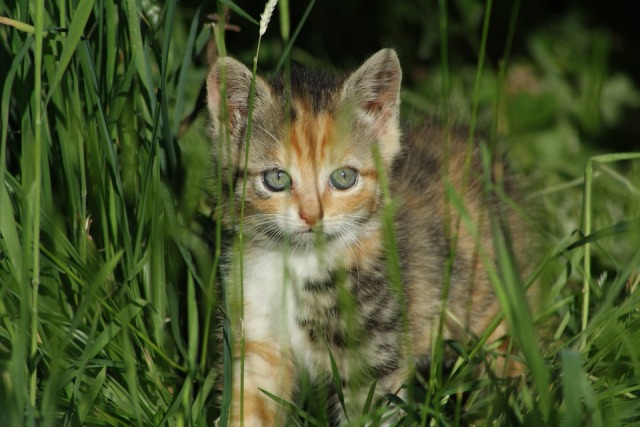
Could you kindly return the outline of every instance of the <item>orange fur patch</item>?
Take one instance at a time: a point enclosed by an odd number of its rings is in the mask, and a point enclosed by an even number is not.
[[[263,425],[267,426],[276,425],[276,421],[281,420],[285,415],[280,405],[260,390],[262,388],[271,393],[286,400],[290,399],[293,386],[293,367],[290,355],[286,354],[270,343],[250,341],[245,343],[244,348],[245,365],[244,392],[241,391],[239,375],[239,360],[236,360],[236,367],[233,392],[234,411],[233,415],[234,425],[239,424],[241,417],[241,409],[245,416],[250,415],[253,421],[247,419],[247,422],[253,422],[257,420]],[[251,365],[256,356],[262,365],[266,365],[272,368],[272,372],[266,372],[262,370],[255,372],[255,367]],[[241,357],[240,343],[236,343],[235,350],[236,359]],[[263,384],[259,381],[266,379],[267,383]],[[243,400],[242,409],[240,404]]]

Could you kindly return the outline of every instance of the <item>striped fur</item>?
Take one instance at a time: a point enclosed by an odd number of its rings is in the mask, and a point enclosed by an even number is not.
[[[238,233],[241,200],[245,191],[242,262],[231,246],[227,250],[226,274],[237,347],[235,351],[233,425],[270,426],[285,423],[283,408],[259,390],[263,389],[286,400],[294,399],[297,374],[303,369],[316,381],[332,382],[331,355],[337,366],[345,398],[346,414],[333,396],[330,410],[338,423],[360,415],[372,382],[377,381],[376,395],[399,394],[420,360],[429,360],[433,332],[440,315],[446,259],[451,255],[452,235],[447,232],[442,170],[447,165],[452,183],[458,189],[467,188],[462,197],[480,231],[475,235],[461,225],[447,304],[451,316],[445,327],[445,337],[465,341],[472,335],[481,335],[498,311],[498,304],[478,255],[480,246],[491,255],[487,205],[482,197],[477,152],[472,160],[472,176],[466,188],[463,181],[465,135],[452,134],[448,166],[442,154],[446,137],[436,125],[408,131],[401,137],[399,118],[400,65],[394,50],[385,49],[372,56],[357,70],[343,78],[304,69],[293,73],[290,80],[256,78],[252,120],[249,128],[251,71],[231,58],[219,58],[208,76],[208,98],[217,167],[232,181],[222,187],[229,190],[218,202],[224,205],[224,225]],[[389,281],[382,228],[382,197],[378,172],[372,154],[373,147],[378,147],[397,207],[395,222],[403,288],[395,291]],[[346,167],[357,171],[357,180],[351,188],[340,190],[331,184],[332,172]],[[279,192],[270,187],[264,172],[280,169],[291,177],[291,187]],[[244,369],[240,360],[240,337],[244,343]],[[221,100],[226,85],[226,104]]]

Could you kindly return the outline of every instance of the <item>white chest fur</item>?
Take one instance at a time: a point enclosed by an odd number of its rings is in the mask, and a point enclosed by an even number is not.
[[[300,254],[293,254],[277,250],[268,251],[263,250],[247,253],[243,260],[243,288],[245,311],[245,333],[247,337],[260,340],[275,336],[284,339],[290,332],[290,324],[304,307],[300,307],[298,296],[306,283],[326,280],[335,261],[319,252],[311,252]]]

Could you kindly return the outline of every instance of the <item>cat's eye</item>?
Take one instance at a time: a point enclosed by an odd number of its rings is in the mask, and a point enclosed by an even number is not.
[[[329,179],[332,187],[339,190],[346,190],[352,188],[356,183],[358,178],[358,174],[356,170],[348,167],[344,167],[336,170],[332,172]]]
[[[263,179],[264,183],[271,191],[278,192],[282,191],[287,190],[291,187],[291,179],[289,175],[284,171],[279,169],[271,169],[263,173]]]

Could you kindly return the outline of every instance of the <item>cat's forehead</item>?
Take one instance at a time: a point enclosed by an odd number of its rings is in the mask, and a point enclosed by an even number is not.
[[[292,107],[291,111],[292,119],[295,120],[300,108],[304,108],[309,110],[308,112],[318,115],[325,111],[332,112],[335,107],[335,103],[340,89],[344,81],[344,76],[333,74],[325,70],[299,67],[293,67],[289,76],[285,78],[282,74],[271,78],[269,82],[273,91],[283,102],[288,99],[292,100]]]
[[[291,123],[289,131],[289,148],[296,159],[301,162],[324,159],[331,148],[334,136],[334,121],[332,116],[326,112],[311,113],[304,104],[298,101],[293,101],[294,109],[298,111],[297,116]]]
[[[303,68],[293,68],[289,77],[280,76],[272,77],[267,81],[272,102],[262,113],[261,127],[272,129],[271,133],[266,133],[260,137],[261,143],[252,157],[256,162],[255,167],[261,166],[262,159],[291,172],[294,170],[317,173],[341,166],[363,167],[368,168],[372,167],[371,148],[371,136],[369,131],[362,132],[361,124],[357,123],[353,105],[344,102],[343,88],[345,84],[345,75],[338,75],[322,70]]]
[[[350,143],[349,130],[334,113],[324,109],[315,112],[308,100],[294,98],[291,108],[297,112],[295,118],[282,126],[281,136],[279,140],[269,139],[273,143],[267,156],[286,169],[292,167],[303,173],[318,173],[321,169],[335,167],[343,164],[360,165],[363,161],[355,161],[354,156],[358,156],[354,145]]]

